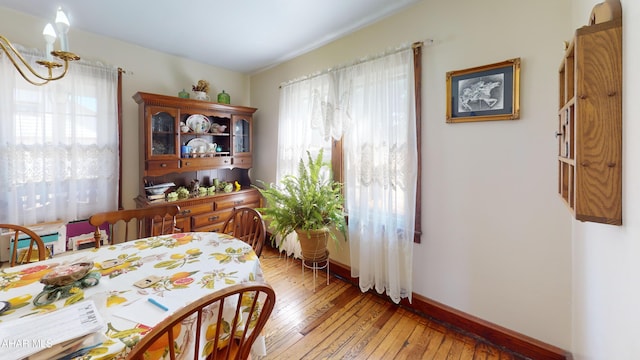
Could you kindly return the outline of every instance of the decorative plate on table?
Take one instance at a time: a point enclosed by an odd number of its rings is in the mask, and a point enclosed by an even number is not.
[[[42,283],[46,285],[63,286],[68,285],[82,278],[87,275],[94,265],[93,262],[82,262],[69,265],[61,265],[56,267],[51,271],[43,276],[40,281]]]
[[[204,133],[208,132],[211,126],[210,121],[206,116],[199,114],[195,114],[188,117],[186,121],[186,125],[193,131],[196,133]]]

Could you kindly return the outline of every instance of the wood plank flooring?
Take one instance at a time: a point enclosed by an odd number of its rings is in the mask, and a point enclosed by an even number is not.
[[[265,328],[267,353],[261,360],[274,359],[452,359],[520,360],[524,358],[505,349],[501,349],[471,335],[461,333],[402,308],[383,298],[371,293],[364,294],[355,286],[335,277],[330,277],[329,285],[326,284],[326,272],[319,272],[314,289],[311,269],[306,269],[303,277],[300,261],[283,258],[273,249],[266,246],[261,258],[265,278],[275,289],[277,296],[276,306]]]

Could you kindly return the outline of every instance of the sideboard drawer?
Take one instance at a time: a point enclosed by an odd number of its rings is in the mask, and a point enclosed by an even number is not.
[[[186,206],[181,206],[181,210],[178,216],[191,216],[195,215],[209,212],[213,211],[213,202],[208,202],[204,203]]]
[[[192,231],[197,232],[221,232],[222,230],[223,223],[216,223],[214,224],[206,225],[198,228],[192,229]]]
[[[248,169],[252,167],[252,158],[250,157],[234,157],[233,159],[233,163],[234,167],[240,168],[244,168]]]
[[[181,159],[181,168],[186,169],[210,169],[211,167],[224,168],[225,166],[229,166],[232,162],[232,158],[228,156],[222,156],[218,157],[192,158],[185,158]]]
[[[232,214],[232,209],[224,209],[226,210],[217,211],[205,214],[197,215],[192,217],[192,228],[195,231],[200,231],[200,227],[217,223],[222,223]]]
[[[177,160],[150,160],[146,162],[146,170],[149,171],[155,171],[162,170],[164,171],[172,169],[179,169],[180,165],[180,164],[179,160],[175,159]]]
[[[260,202],[260,196],[257,191],[253,193],[236,194],[224,197],[215,201],[215,209],[217,210],[233,208],[238,207],[245,207],[251,204]]]

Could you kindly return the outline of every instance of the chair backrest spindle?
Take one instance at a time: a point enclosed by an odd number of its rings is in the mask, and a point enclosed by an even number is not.
[[[264,222],[260,213],[254,209],[246,207],[234,209],[231,215],[226,220],[222,227],[222,233],[231,235],[251,245],[258,257],[260,256],[266,239],[266,227]]]
[[[274,290],[268,284],[244,283],[225,288],[219,291],[211,293],[178,310],[158,324],[135,345],[127,356],[127,360],[141,360],[154,355],[150,352],[168,353],[170,359],[176,359],[176,352],[182,356],[193,352],[193,359],[199,359],[201,355],[206,355],[208,359],[247,359],[249,355],[254,342],[261,333],[275,305],[276,297]],[[195,334],[188,335],[181,333],[179,329],[187,330],[187,326],[182,326],[184,319],[188,324],[195,315]],[[213,317],[208,317],[205,323],[205,313],[209,314],[214,313]],[[232,312],[224,309],[231,306],[235,307]],[[169,341],[159,343],[165,339]],[[224,324],[229,324],[228,329]],[[233,319],[229,318],[233,313]]]
[[[109,228],[110,236],[110,244],[114,244],[115,225],[119,222],[123,222],[125,226],[123,242],[129,240],[129,226],[133,224],[137,224],[137,238],[142,238],[145,231],[145,221],[149,222],[149,227],[151,235],[161,235],[173,233],[175,229],[176,220],[176,216],[180,211],[179,206],[173,204],[169,205],[164,205],[152,206],[145,208],[126,210],[122,210],[99,213],[95,214],[89,218],[89,223],[96,228],[94,234],[95,246],[99,247],[101,243],[101,234],[100,227],[107,222]],[[158,229],[155,225],[155,218],[162,218],[162,226]],[[134,218],[137,221],[133,222]]]

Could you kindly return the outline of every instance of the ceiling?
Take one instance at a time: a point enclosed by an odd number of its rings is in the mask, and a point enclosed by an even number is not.
[[[58,0],[0,0],[0,5],[44,19],[43,28],[47,20],[53,22],[57,6],[62,6],[70,21],[72,27],[216,66],[243,73],[254,73],[305,53],[392,14],[420,0],[195,0],[187,1],[165,0]],[[72,35],[70,41],[73,50]]]

